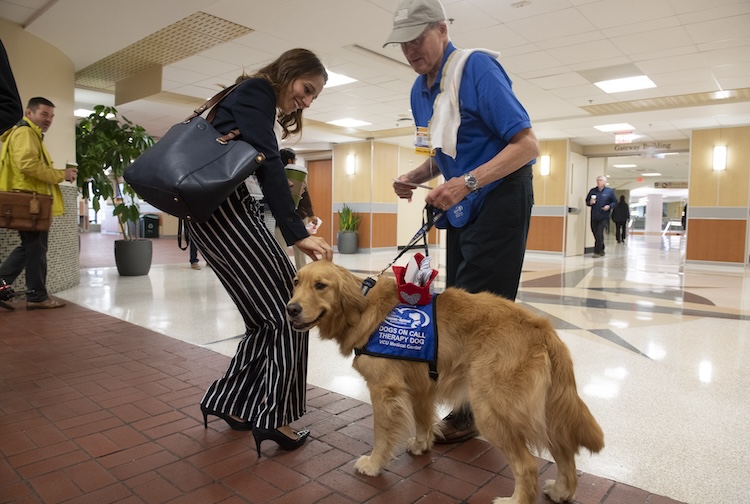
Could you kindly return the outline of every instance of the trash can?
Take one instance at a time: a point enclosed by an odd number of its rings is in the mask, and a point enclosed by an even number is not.
[[[139,224],[139,234],[141,238],[159,238],[159,216],[154,214],[144,214],[140,217]]]

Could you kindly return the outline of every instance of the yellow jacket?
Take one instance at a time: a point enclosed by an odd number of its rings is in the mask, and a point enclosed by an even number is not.
[[[2,151],[0,155],[0,191],[11,191],[16,190],[36,192],[53,196],[52,216],[64,215],[64,203],[61,191],[58,184],[64,181],[65,172],[54,168],[51,158],[42,141],[42,130],[25,116],[22,120],[26,122],[28,126],[15,126],[5,132],[0,138],[2,142]]]

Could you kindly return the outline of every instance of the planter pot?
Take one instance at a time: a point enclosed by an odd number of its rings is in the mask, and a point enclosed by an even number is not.
[[[152,241],[147,239],[139,239],[135,240],[115,240],[115,259],[118,272],[121,276],[135,276],[148,275],[152,260]]]
[[[355,231],[339,231],[337,235],[337,242],[338,252],[344,254],[352,254],[357,253],[358,249],[358,233]]]

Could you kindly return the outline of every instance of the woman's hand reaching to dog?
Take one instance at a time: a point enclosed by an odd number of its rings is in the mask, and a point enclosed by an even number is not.
[[[331,261],[333,257],[333,251],[330,245],[321,237],[308,236],[308,237],[294,243],[299,249],[315,261],[322,259]]]

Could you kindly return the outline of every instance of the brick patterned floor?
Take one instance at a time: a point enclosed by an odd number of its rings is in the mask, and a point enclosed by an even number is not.
[[[251,433],[231,431],[225,423],[213,417],[205,430],[198,402],[208,384],[224,372],[229,358],[70,303],[65,309],[43,311],[0,312],[0,480],[0,503],[180,503],[397,504],[490,503],[494,497],[511,495],[513,481],[504,455],[481,440],[437,447],[423,456],[400,455],[377,479],[356,474],[353,462],[372,447],[372,411],[370,405],[317,387],[308,388],[308,413],[298,424],[311,430],[311,440],[295,452],[282,452],[271,441],[263,444],[262,458],[258,458]],[[593,475],[581,474],[576,502],[583,504],[669,504],[677,501]],[[555,465],[539,458],[540,481],[555,475]],[[537,503],[551,502],[540,494]]]

